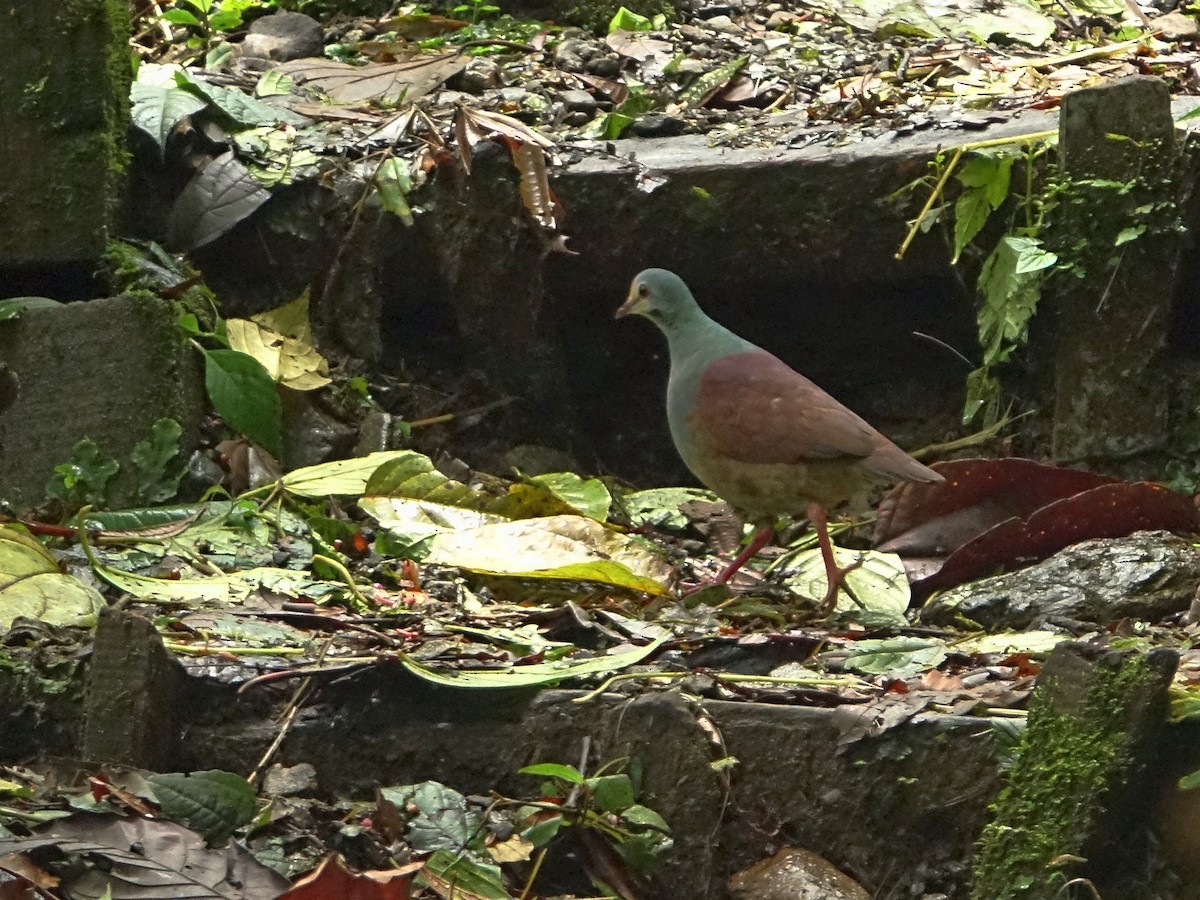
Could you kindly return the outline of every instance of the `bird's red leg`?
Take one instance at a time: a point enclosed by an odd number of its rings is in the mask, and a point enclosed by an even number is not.
[[[863,564],[862,558],[847,567],[838,567],[832,543],[828,533],[827,516],[825,508],[815,502],[809,504],[806,510],[807,517],[816,530],[819,544],[827,575],[828,585],[826,593],[821,602],[821,611],[826,615],[835,609],[838,589],[844,590],[857,604],[862,605],[845,580],[846,575]]]
[[[767,544],[773,534],[773,526],[767,525],[759,528],[746,546],[730,564],[723,569],[713,582],[715,584],[725,584],[752,558]]]

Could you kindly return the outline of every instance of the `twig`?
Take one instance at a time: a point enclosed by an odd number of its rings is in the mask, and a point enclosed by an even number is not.
[[[312,689],[312,678],[305,678],[297,687],[288,703],[279,731],[269,747],[246,780],[256,789],[266,768],[278,750],[297,717],[305,699]],[[333,636],[329,636],[323,643],[317,655],[317,662],[321,663],[333,641]]]

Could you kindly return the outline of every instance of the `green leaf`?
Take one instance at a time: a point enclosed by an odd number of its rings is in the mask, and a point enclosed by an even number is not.
[[[621,819],[629,825],[653,829],[669,834],[670,829],[666,821],[655,811],[639,804],[635,804],[621,810]]]
[[[0,322],[16,318],[25,310],[57,307],[63,305],[58,301],[40,297],[17,297],[0,300]]]
[[[967,426],[974,420],[981,410],[984,412],[984,423],[990,423],[994,421],[999,410],[1000,393],[1000,385],[987,366],[974,369],[966,378],[967,395],[962,415],[962,423]]]
[[[282,427],[282,408],[273,379],[262,364],[249,355],[233,350],[203,350],[206,366],[206,387],[215,411],[234,429],[264,447],[277,458],[281,455]]]
[[[601,776],[587,779],[586,783],[591,791],[596,806],[604,812],[619,813],[634,804],[634,793],[632,783],[628,775],[622,775]]]
[[[452,885],[451,895],[457,897],[469,897],[473,900],[511,900],[512,895],[505,887],[500,867],[483,863],[470,856],[439,849],[425,861],[425,869]]]
[[[881,640],[867,639],[856,642],[843,663],[847,670],[864,674],[889,675],[893,677],[904,677],[926,671],[937,666],[947,656],[947,646],[943,640],[930,638],[901,637]]]
[[[22,529],[0,525],[0,630],[6,629],[18,615],[35,619],[51,625],[92,626],[105,603],[99,592],[75,578],[59,571],[58,563],[38,541]]]
[[[1177,783],[1178,789],[1182,791],[1191,790],[1200,787],[1200,769],[1179,778]]]
[[[210,846],[223,846],[236,829],[250,822],[254,817],[256,806],[255,791],[245,779],[233,773],[210,769],[188,775],[172,773],[151,776],[149,780],[164,815],[168,818],[181,823],[201,834]]]
[[[638,14],[621,5],[608,25],[608,34],[618,30],[631,31],[652,31],[653,24],[651,18]]]
[[[737,57],[702,74],[685,90],[679,95],[678,102],[683,108],[693,108],[702,103],[708,96],[710,92],[726,83],[736,75],[748,63],[748,57]]]
[[[911,598],[908,579],[903,564],[898,556],[874,551],[857,551],[834,547],[834,552],[839,566],[849,566],[861,559],[861,564],[846,575],[846,582],[862,603],[861,607],[843,592],[839,591],[836,611],[867,627],[902,626],[906,624],[905,614]],[[801,595],[816,599],[822,598],[827,590],[828,578],[820,549],[815,547],[798,555],[784,580],[785,586]]]
[[[134,84],[131,89],[131,116],[133,124],[152,137],[161,150],[175,127],[181,120],[202,110],[207,105],[204,99],[196,96],[172,83],[152,83],[143,80]]]
[[[365,493],[369,480],[383,465],[417,456],[428,462],[428,458],[409,450],[374,452],[366,456],[330,462],[296,469],[284,475],[281,481],[282,487],[290,493],[303,497],[318,498],[329,496],[359,496]]]
[[[521,832],[521,836],[536,847],[545,847],[567,823],[562,815],[554,815],[538,821]]]
[[[978,283],[982,301],[977,316],[980,338],[984,348],[984,364],[988,365],[1004,361],[1015,346],[1024,341],[1028,322],[1036,310],[1043,273],[1057,262],[1057,255],[1043,249],[1038,239],[1008,235],[1001,239],[982,267]]]
[[[963,165],[956,176],[965,188],[955,204],[955,225],[953,263],[957,262],[962,252],[983,227],[991,213],[1002,205],[1008,195],[1014,157],[979,153]]]
[[[405,196],[411,188],[411,180],[406,162],[396,157],[390,157],[380,164],[375,173],[374,182],[379,193],[381,204],[384,210],[398,217],[406,225],[410,226],[414,224],[414,218]]]
[[[402,811],[412,816],[408,823],[405,836],[415,851],[424,853],[439,850],[458,852],[469,845],[479,830],[483,815],[477,810],[471,809],[462,794],[433,780],[417,784],[380,789],[380,794]]]
[[[479,573],[513,577],[598,582],[656,595],[665,595],[669,568],[653,547],[582,516],[560,515],[524,520],[492,522],[442,531],[435,536],[427,560],[455,566]]]
[[[618,507],[628,516],[630,525],[636,528],[649,526],[677,530],[687,528],[689,519],[680,509],[684,504],[695,501],[713,502],[719,499],[711,492],[703,489],[684,487],[670,487],[643,490],[624,495],[619,500]]]
[[[564,503],[570,509],[602,522],[607,519],[612,499],[608,490],[599,479],[584,479],[573,473],[553,473],[536,476],[529,479],[530,483],[543,487]]]
[[[179,438],[182,434],[182,428],[178,422],[169,418],[163,418],[156,421],[152,427],[150,438],[136,444],[131,453],[131,461],[137,476],[137,494],[140,501],[147,504],[160,502],[174,497],[186,469],[178,465],[173,473],[167,469],[180,452]]]
[[[193,14],[187,10],[176,7],[164,11],[161,18],[170,23],[179,25],[200,26],[200,20]]]
[[[1114,246],[1120,246],[1133,240],[1141,236],[1146,230],[1146,226],[1143,222],[1135,225],[1123,228],[1118,234],[1114,242]]]
[[[955,204],[954,252],[951,261],[952,266],[958,262],[962,252],[983,227],[991,213],[992,208],[987,198],[987,191],[982,188],[968,188],[962,192]]]
[[[580,785],[584,784],[584,778],[577,768],[569,765],[550,763],[541,763],[527,766],[519,769],[518,773],[559,779],[573,784]]]

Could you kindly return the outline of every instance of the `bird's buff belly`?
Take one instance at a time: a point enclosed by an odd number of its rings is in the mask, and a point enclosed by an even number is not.
[[[752,520],[802,514],[809,503],[815,502],[827,508],[858,498],[869,489],[872,479],[864,473],[855,460],[811,460],[800,463],[751,463],[719,457],[703,460],[684,460],[700,481]]]

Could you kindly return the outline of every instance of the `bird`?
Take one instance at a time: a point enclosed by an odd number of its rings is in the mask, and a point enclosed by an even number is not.
[[[859,500],[876,484],[903,481],[934,483],[945,481],[940,474],[914,459],[851,410],[774,355],[722,326],[703,311],[683,279],[668,270],[653,267],[637,274],[615,318],[638,315],[649,319],[667,337],[670,365],[666,401],[669,430],[680,457],[697,479],[733,507],[757,531],[746,546],[715,578],[714,584],[724,584],[769,542],[778,518],[804,513],[816,531],[829,586],[819,606],[826,615],[834,609],[840,588],[852,596],[844,577],[862,562],[839,568],[828,531],[828,510],[845,502]]]

